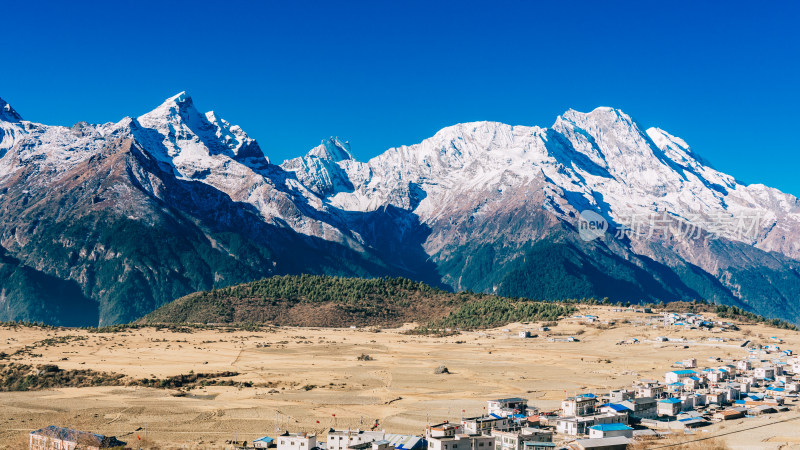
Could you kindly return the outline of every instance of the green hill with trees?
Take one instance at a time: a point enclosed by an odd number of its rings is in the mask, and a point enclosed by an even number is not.
[[[293,276],[277,276],[234,286],[191,294],[169,303],[142,318],[138,323],[144,324],[191,323],[214,324],[261,324],[285,326],[313,326],[336,327],[359,326],[394,326],[409,322],[423,324],[427,328],[458,328],[469,329],[490,327],[516,321],[556,320],[575,311],[574,306],[565,303],[545,302],[468,292],[450,293],[422,283],[402,278],[381,278],[369,279],[306,275]]]

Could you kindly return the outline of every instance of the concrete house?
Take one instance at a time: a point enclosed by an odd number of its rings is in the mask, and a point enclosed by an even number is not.
[[[681,399],[677,398],[669,398],[658,401],[657,412],[659,416],[676,416],[681,411],[682,407],[682,403]]]
[[[494,450],[495,446],[495,438],[491,436],[472,434],[457,434],[453,436],[443,437],[428,437],[428,450]]]
[[[570,397],[562,401],[561,407],[563,416],[585,416],[594,414],[596,405],[598,401],[596,397],[592,394],[582,394],[572,397]]]
[[[385,439],[385,431],[349,430],[338,430],[330,429],[327,433],[327,450],[345,450],[359,444],[368,443]]]
[[[658,414],[657,409],[657,400],[652,397],[637,397],[631,401],[620,402],[620,404],[630,409],[631,411],[630,416],[640,419],[645,419],[656,418]]]
[[[512,398],[507,398],[491,400],[487,402],[488,406],[487,410],[489,415],[494,415],[502,417],[506,417],[513,414],[528,414],[528,403],[527,399],[514,397]]]
[[[507,417],[495,416],[489,415],[491,416],[485,416],[462,419],[462,429],[464,433],[471,434],[490,434],[493,429],[502,430],[506,430],[510,428],[513,422]]]
[[[725,392],[711,392],[706,395],[707,403],[709,405],[713,404],[717,405],[722,406],[726,405],[728,400],[727,396]]]
[[[595,414],[597,415],[572,417],[562,417],[556,420],[556,432],[562,434],[573,436],[579,435],[588,434],[591,426],[602,424],[627,423],[628,416],[621,414]]]
[[[646,397],[659,398],[663,397],[666,390],[666,386],[662,384],[655,380],[640,380],[636,385],[636,397]]]
[[[615,390],[611,390],[607,396],[608,402],[613,403],[618,403],[627,400],[629,400],[635,397],[635,392],[625,389],[619,389]]]
[[[317,447],[317,443],[316,436],[303,433],[284,433],[276,438],[277,444],[277,450],[309,450]]]
[[[774,379],[776,375],[775,371],[775,367],[763,366],[765,367],[759,367],[753,370],[753,376],[757,379],[763,380],[766,379]]]
[[[523,450],[526,442],[552,442],[553,435],[552,431],[533,428],[524,428],[519,431],[502,431],[494,430],[491,434],[495,439],[495,450]]]

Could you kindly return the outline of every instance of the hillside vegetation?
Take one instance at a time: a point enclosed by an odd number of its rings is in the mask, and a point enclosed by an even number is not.
[[[555,320],[576,311],[574,307],[567,304],[535,301],[468,292],[452,293],[437,289],[422,283],[400,278],[363,279],[308,275],[294,276],[278,276],[226,288],[195,293],[176,300],[145,316],[139,323],[149,324],[178,323],[233,324],[251,323],[287,326],[323,326],[330,327],[363,326],[391,326],[411,322],[426,324],[426,328],[483,328],[515,321]]]

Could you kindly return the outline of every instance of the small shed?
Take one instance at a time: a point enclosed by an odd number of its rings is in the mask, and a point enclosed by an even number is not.
[[[259,438],[252,441],[253,447],[256,448],[266,448],[273,447],[274,445],[274,439],[268,436],[264,436],[264,437]]]

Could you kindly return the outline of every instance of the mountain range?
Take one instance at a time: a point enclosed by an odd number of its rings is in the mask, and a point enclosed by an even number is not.
[[[59,325],[106,325],[132,321],[183,295],[281,274],[313,273],[351,277],[403,276],[454,291],[466,290],[549,300],[591,297],[634,303],[702,299],[800,323],[800,200],[763,184],[746,185],[715,169],[682,140],[658,128],[644,128],[622,111],[602,106],[589,113],[567,110],[548,128],[477,122],[450,126],[418,144],[393,148],[365,162],[354,160],[348,142],[332,136],[300,157],[276,164],[252,137],[212,112],[201,113],[187,94],[181,92],[146,114],[112,123],[51,126],[25,120],[7,102],[0,103],[0,320],[39,321]]]

